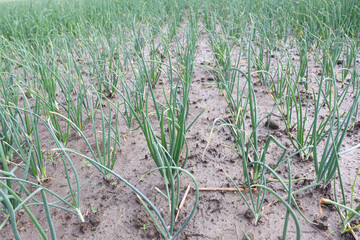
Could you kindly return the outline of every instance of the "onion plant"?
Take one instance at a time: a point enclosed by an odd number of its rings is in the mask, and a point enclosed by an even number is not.
[[[169,49],[165,48],[170,63],[162,65],[168,68],[167,75],[170,83],[169,96],[163,88],[165,103],[161,104],[156,97],[152,84],[152,79],[146,64],[145,56],[141,53],[142,65],[140,69],[139,75],[144,76],[148,87],[144,109],[139,112],[132,103],[132,102],[119,92],[130,109],[133,113],[146,139],[150,153],[155,163],[163,178],[165,188],[166,192],[162,194],[169,203],[170,215],[170,223],[169,228],[161,228],[148,207],[149,202],[145,203],[140,195],[139,198],[156,225],[163,237],[167,239],[172,239],[180,233],[193,215],[198,199],[198,193],[194,208],[188,219],[182,227],[176,233],[174,230],[176,213],[180,199],[181,173],[187,171],[183,170],[186,164],[188,153],[188,148],[186,138],[186,133],[197,119],[197,116],[191,124],[187,124],[187,120],[189,112],[189,100],[190,88],[192,80],[197,38],[198,34],[196,28],[197,22],[196,15],[184,35],[183,42],[177,42],[175,50],[177,65],[176,69],[172,64]],[[149,100],[153,103],[159,126],[160,133],[157,135],[149,116]],[[178,77],[177,83],[175,80],[174,73]]]
[[[242,170],[244,179],[244,183],[249,190],[250,198],[250,202],[241,194],[247,205],[251,211],[255,218],[255,224],[258,222],[262,214],[262,207],[266,192],[265,188],[260,188],[256,195],[252,191],[252,185],[256,183],[266,187],[266,180],[265,175],[267,171],[264,167],[266,158],[266,154],[271,142],[275,143],[279,147],[283,150],[283,152],[277,163],[276,167],[283,163],[286,152],[286,148],[278,142],[275,138],[270,135],[262,149],[259,146],[258,127],[262,120],[258,120],[256,100],[255,93],[252,85],[251,70],[251,49],[249,46],[248,53],[248,74],[246,74],[237,68],[226,69],[230,72],[237,72],[246,78],[246,83],[241,89],[239,81],[241,76],[237,76],[233,85],[238,86],[234,88],[230,88],[227,84],[223,84],[231,111],[231,123],[221,118],[219,118],[214,121],[212,131],[218,121],[222,123],[219,127],[227,127],[234,139],[235,146],[229,148],[236,152],[242,159]],[[251,134],[246,133],[245,116],[248,112],[252,126]],[[246,101],[242,102],[242,95],[246,93]],[[222,78],[226,78],[226,70],[225,72],[221,72]],[[235,97],[233,97],[233,90],[235,90]],[[262,163],[260,164],[255,164],[251,167],[255,163]]]
[[[137,54],[141,52],[142,52],[146,42],[145,41],[144,31],[141,30],[143,30],[143,26],[142,26],[136,22],[136,19],[135,16],[132,25],[132,33],[133,45],[134,53]]]
[[[252,46],[252,55],[254,58],[254,62],[256,70],[256,72],[259,78],[264,84],[266,89],[270,89],[270,84],[268,78],[272,56],[271,58],[272,52],[272,47],[270,43],[269,42],[270,40],[265,37],[259,36],[260,39],[254,39],[255,43]],[[254,36],[256,36],[256,33],[254,33]]]
[[[291,215],[295,223],[296,229],[296,239],[301,239],[301,229],[299,221],[294,211],[291,206],[293,202],[297,209],[301,213],[299,208],[297,205],[292,193],[292,185],[291,168],[290,157],[289,157],[282,162],[288,162],[289,176],[288,183],[290,184],[286,187],[285,181],[271,168],[267,165],[263,163],[254,161],[248,164],[248,168],[252,165],[258,165],[262,166],[266,169],[268,173],[272,174],[279,182],[288,194],[287,196],[288,202],[279,194],[272,189],[266,186],[266,181],[265,175],[262,176],[264,181],[260,183],[252,185],[253,188],[258,188],[260,192],[266,192],[266,191],[275,196],[277,200],[281,202],[286,208],[286,215],[284,223],[283,234],[282,239],[286,239],[287,231],[289,220],[289,216]],[[254,211],[249,202],[245,196],[237,185],[231,177],[225,172],[226,177],[230,180],[240,194],[242,198],[245,202],[247,206],[255,216],[255,222],[257,222],[257,218],[261,216],[265,210],[264,208]],[[251,199],[251,203],[254,204],[254,200],[250,193]],[[257,201],[259,204],[259,195]],[[261,202],[260,206],[263,204]],[[303,214],[301,215],[305,218]]]
[[[2,82],[2,91],[1,95],[5,96],[4,97],[1,102],[0,110],[2,116],[0,119],[0,125],[1,129],[0,134],[0,144],[3,150],[4,156],[8,159],[10,158],[12,154],[12,150],[11,148],[13,144],[13,140],[12,139],[13,137],[11,133],[11,126],[9,125],[8,118],[4,115],[7,113],[11,116],[12,116],[16,115],[15,114],[12,108],[8,109],[2,105],[8,105],[12,102],[17,103],[17,102],[11,101],[15,99],[10,99],[11,95],[14,96],[19,95],[17,91],[15,91],[12,87],[7,84],[1,78]],[[13,93],[13,95],[11,94],[6,94],[9,93]]]
[[[348,44],[344,43],[346,46],[345,45],[345,49],[343,52],[343,58],[341,72],[341,80],[344,85],[344,83],[349,73],[351,73],[350,69],[352,65],[353,66],[356,66],[356,53],[359,52],[359,47],[355,41],[350,39],[348,39],[346,40],[350,42]],[[340,63],[339,61],[336,63]]]
[[[271,97],[275,100],[281,103],[286,103],[286,104],[290,102],[284,100],[286,97],[291,96],[288,92],[292,90],[287,86],[292,83],[291,76],[291,64],[289,60],[284,61],[283,63],[282,56],[279,56],[276,62],[276,66],[277,66],[273,74],[270,74],[270,85],[269,90],[268,90]],[[291,115],[286,115],[287,120],[283,122],[287,123],[291,123]],[[289,105],[286,105],[286,109],[287,108],[291,107],[290,103]]]
[[[310,145],[316,146],[328,135],[334,114],[342,104],[346,96],[348,95],[350,87],[356,83],[354,74],[350,82],[341,91],[336,85],[335,78],[326,78],[322,75],[316,88],[312,86],[312,93],[307,92],[305,89],[301,89],[297,80],[293,79],[289,76],[286,77],[283,92],[285,96],[278,98],[274,95],[270,94],[279,111],[286,128],[290,140],[293,146],[298,150]],[[312,155],[313,149],[309,149],[308,151],[302,153],[303,158],[307,159]],[[330,113],[326,116],[320,116],[321,111],[325,106]],[[314,111],[314,118],[309,117],[309,113]],[[316,135],[314,135],[314,131],[316,131]],[[340,115],[336,117],[342,117]]]
[[[346,194],[345,186],[343,180],[343,175],[341,174],[340,165],[341,156],[360,147],[359,144],[351,148],[341,152],[338,151],[335,153],[336,157],[336,161],[335,163],[336,167],[336,171],[341,192],[340,192],[342,200],[337,199],[339,198],[337,188],[336,178],[333,179],[334,185],[334,195],[335,201],[328,199],[322,198],[320,201],[320,215],[322,214],[321,207],[321,202],[334,205],[337,209],[340,219],[342,223],[341,233],[343,234],[354,229],[359,227],[360,225],[351,226],[350,224],[352,220],[356,217],[360,217],[359,211],[360,209],[360,205],[354,206],[354,200],[355,188],[357,181],[357,177],[359,173],[360,168],[359,166],[357,170],[353,182],[350,193],[350,205],[348,205]],[[340,211],[344,209],[344,212]],[[336,150],[332,152],[333,154]]]
[[[285,124],[286,130],[289,136],[289,138],[293,146],[298,150],[310,145],[311,136],[311,131],[307,131],[308,117],[309,110],[311,97],[307,93],[303,94],[299,87],[296,83],[291,84],[291,79],[284,80],[286,85],[284,86],[286,90],[282,91],[285,95],[280,99],[276,99],[272,94],[270,95],[273,99],[276,105]],[[317,132],[323,136],[324,132],[327,125],[325,124],[329,121],[329,117],[322,120]],[[310,149],[307,153],[302,153],[303,157],[306,159],[310,157],[311,151]],[[293,115],[295,114],[296,118],[297,119],[293,120]],[[297,133],[293,134],[294,130]]]
[[[354,202],[354,196],[357,177],[359,173],[359,167],[355,175],[351,190],[350,197],[350,202],[349,206],[348,204],[345,192],[345,187],[343,183],[341,174],[337,175],[339,176],[339,180],[341,192],[342,201],[339,201],[337,194],[336,183],[335,179],[334,182],[334,191],[335,201],[333,201],[329,199],[321,199],[321,202],[323,202],[334,205],[337,207],[338,214],[340,218],[342,224],[341,233],[343,234],[356,228],[360,227],[360,225],[351,226],[350,224],[353,219],[357,217],[359,218],[360,216],[359,212],[360,210],[360,205],[355,205]],[[340,210],[344,209],[344,213]],[[341,153],[340,152],[339,156],[343,154]],[[340,170],[337,171],[340,173]]]
[[[57,82],[60,89],[60,97],[62,97],[62,102],[58,102],[59,107],[65,111],[67,116],[80,128],[78,129],[83,129],[84,123],[88,120],[90,113],[90,102],[88,98],[89,86],[83,76],[80,64],[76,60],[76,55],[71,52],[71,48],[66,44],[66,39],[63,39],[64,42],[62,43],[63,49],[63,54],[58,57],[63,59],[65,66],[65,74],[58,74]]]
[[[159,79],[161,74],[161,67],[165,56],[161,53],[160,44],[158,45],[155,44],[155,40],[153,36],[151,39],[150,46],[150,60],[148,64],[150,69],[150,78],[152,81],[151,87],[155,87],[155,86]]]
[[[36,99],[34,104],[31,105],[24,94],[19,94],[23,100],[26,111],[20,111],[19,109],[12,106],[6,107],[5,103],[1,103],[0,109],[2,110],[0,114],[0,121],[6,123],[7,127],[6,130],[12,137],[10,142],[8,138],[1,139],[3,153],[4,151],[4,156],[7,161],[13,161],[15,156],[6,154],[5,149],[10,149],[12,153],[16,153],[16,155],[21,155],[23,160],[24,158],[30,161],[26,163],[28,167],[28,172],[40,183],[47,177],[46,172],[46,168],[44,152],[41,148],[41,143],[38,130],[38,117],[34,117],[34,114],[38,115],[40,112],[40,100]],[[12,86],[16,87],[17,91],[21,91],[20,87]],[[10,108],[13,111],[9,111]]]
[[[308,54],[309,48],[308,44],[305,40],[301,40],[303,41],[298,42],[298,51],[300,59],[300,63],[296,77],[297,77],[296,83],[297,82],[304,83],[305,87],[305,91],[308,91],[308,80],[309,76],[308,59]]]
[[[178,201],[175,200],[176,197],[175,192],[179,192],[179,185],[180,185],[177,181],[169,182],[170,187],[166,184],[167,191],[172,193],[169,195],[164,195],[169,202],[170,214],[170,224],[166,224],[166,220],[151,200],[145,196],[142,192],[129,182],[125,179],[113,171],[109,169],[100,163],[85,155],[77,151],[67,148],[63,148],[62,150],[75,153],[81,156],[89,161],[97,168],[103,169],[101,171],[107,172],[111,174],[121,181],[135,192],[140,202],[144,207],[151,218],[154,224],[159,231],[162,237],[167,240],[174,239],[183,231],[188,224],[192,217],[194,216],[199,199],[199,190],[197,182],[192,174],[180,167],[166,166],[154,169],[148,172],[144,177],[154,171],[159,171],[166,170],[170,176],[173,172],[177,173],[177,180],[180,173],[183,173],[190,177],[194,184],[195,192],[195,201],[191,211],[181,227],[179,227],[177,231],[174,230],[175,222],[175,216],[177,208]],[[160,145],[158,145],[157,154],[161,155],[165,158],[168,158],[164,155],[168,155]]]
[[[148,173],[158,170],[164,175],[164,184],[166,188],[166,198],[169,203],[170,215],[170,225],[166,224],[164,218],[160,213],[160,212],[146,196],[126,180],[106,166],[107,163],[104,164],[101,159],[93,148],[84,134],[77,126],[64,116],[60,116],[64,119],[72,126],[74,130],[78,132],[90,150],[91,156],[87,156],[80,152],[60,145],[59,150],[75,153],[92,163],[99,171],[108,176],[111,174],[122,181],[134,191],[150,216],[161,234],[166,239],[173,239],[181,233],[184,229],[194,214],[199,200],[199,193],[197,183],[194,177],[187,171],[181,167],[175,166],[171,163],[175,162],[168,151],[163,147],[161,142],[157,140],[157,136],[152,128],[148,115],[144,113],[140,117],[136,112],[134,108],[127,102],[135,117],[139,123],[141,128],[146,135],[147,140],[152,140],[148,146],[151,152],[156,158],[156,160],[160,160],[162,165]],[[190,177],[194,183],[196,191],[196,197],[194,205],[191,212],[186,220],[180,228],[176,231],[174,230],[175,224],[175,216],[179,204],[180,192],[180,173],[184,173]],[[120,95],[125,98],[118,89],[117,91]]]
[[[312,128],[312,138],[314,165],[316,175],[318,183],[323,180],[325,186],[331,181],[336,172],[339,161],[338,155],[344,139],[352,121],[358,114],[360,92],[358,79],[356,85],[356,90],[354,93],[354,100],[348,111],[345,113],[340,113],[340,108],[342,101],[338,101],[338,90],[335,83],[335,80],[332,80],[332,87],[334,90],[333,104],[334,110],[330,112],[331,116],[329,123],[329,128],[326,132],[326,135],[322,136],[318,133],[317,122],[319,116],[316,112],[319,112],[320,108],[320,102],[321,92],[318,96],[318,100],[314,103],[316,108],[314,120]],[[319,156],[318,148],[319,139],[325,139],[324,148]],[[319,89],[322,89],[322,84],[320,81]]]
[[[91,117],[93,130],[94,134],[94,138],[96,149],[97,159],[101,164],[105,166],[109,169],[113,170],[116,160],[117,153],[120,148],[120,144],[119,121],[118,111],[119,110],[115,109],[115,114],[113,115],[112,105],[108,104],[109,107],[108,112],[108,116],[107,118],[103,106],[103,102],[100,95],[96,94],[93,100],[92,106],[94,107],[92,111]],[[105,179],[109,179],[110,175],[107,171],[101,171]],[[97,115],[100,115],[101,120],[99,125],[96,119]],[[100,128],[96,127],[100,125]]]
[[[29,173],[33,173],[32,167],[39,162],[34,162],[35,154],[40,146],[39,142],[35,142],[36,146],[29,140],[31,136],[26,136],[26,132],[23,128],[24,120],[20,121],[17,117],[10,121],[13,129],[17,129],[16,133],[18,137],[15,140],[16,144],[13,148],[14,154],[22,161],[18,164],[9,166],[2,147],[0,145],[0,155],[3,168],[0,172],[0,202],[3,206],[3,211],[9,216],[5,217],[0,225],[1,230],[10,219],[11,226],[15,239],[21,239],[17,226],[17,222],[15,218],[15,213],[21,209],[25,211],[38,230],[43,239],[48,239],[43,226],[39,222],[35,217],[31,210],[31,206],[38,205],[43,206],[52,240],[56,238],[55,231],[53,226],[49,207],[55,207],[72,213],[79,216],[81,221],[85,221],[80,209],[80,193],[81,185],[76,170],[67,153],[61,150],[56,156],[64,163],[65,174],[69,191],[68,196],[60,196],[54,192],[34,182],[29,179]],[[58,148],[62,149],[63,145],[59,141],[50,123],[28,109],[24,109],[14,106],[8,106],[19,112],[31,114],[32,124],[40,122],[46,127]],[[70,174],[67,169],[70,167],[75,177],[75,185],[70,180]],[[57,200],[48,202],[46,195],[50,195]],[[32,132],[39,134],[37,126],[33,126]],[[21,137],[25,137],[25,145],[21,142]],[[41,194],[41,201],[35,196]],[[38,121],[34,121],[33,118],[38,118]],[[36,171],[42,166],[38,165]]]
[[[135,89],[129,85],[129,84],[126,78],[122,77],[121,80],[121,90],[120,90],[123,101],[122,105],[124,110],[120,112],[127,125],[127,127],[131,130],[133,127],[134,114],[132,110],[129,107],[129,105],[124,99],[128,99],[126,100],[131,103],[130,104],[132,106],[136,105],[137,101],[136,94],[137,94]]]

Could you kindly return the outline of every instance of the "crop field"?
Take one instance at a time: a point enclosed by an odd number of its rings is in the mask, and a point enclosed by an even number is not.
[[[360,166],[360,2],[355,0],[162,0],[0,0],[0,239],[217,239],[231,240],[238,239],[360,239],[360,182],[358,178]]]

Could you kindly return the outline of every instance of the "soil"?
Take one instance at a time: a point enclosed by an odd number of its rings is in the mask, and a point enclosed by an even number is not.
[[[134,193],[121,182],[112,177],[105,181],[102,174],[78,156],[71,155],[82,184],[89,179],[81,193],[81,209],[86,221],[82,224],[77,216],[58,209],[51,209],[52,216],[58,239],[160,239],[160,235]],[[208,147],[206,147],[214,120],[219,117],[226,118],[230,116],[226,102],[216,85],[213,78],[203,67],[214,62],[207,35],[203,33],[198,40],[198,49],[190,98],[190,109],[189,122],[199,114],[202,109],[206,109],[190,130],[187,137],[190,153],[186,167],[196,178],[200,188],[233,188],[232,184],[220,169],[224,169],[238,185],[242,183],[242,159],[226,146],[232,146],[232,137],[226,128],[215,129]],[[253,219],[239,193],[234,191],[201,191],[199,204],[196,213],[178,239],[244,239],[244,231],[253,239],[281,239],[286,211],[283,205],[275,201],[275,197],[270,194],[266,196],[264,207],[271,203],[256,226]],[[167,205],[154,187],[163,189],[159,173],[155,172],[146,177],[144,181],[137,182],[144,174],[155,167],[148,150],[145,138],[140,130],[129,132],[123,119],[120,123],[123,136],[114,171],[136,186],[155,203],[162,213],[167,214]],[[337,212],[332,206],[323,205],[321,217],[319,209],[320,198],[333,198],[333,187],[325,189],[320,187],[307,190],[296,196],[298,204],[307,218],[320,224],[316,225],[307,222],[297,213],[301,226],[303,239],[352,239],[351,234],[340,235],[341,222]],[[275,136],[280,142],[288,147],[288,155],[295,152],[289,143],[282,120],[274,115],[271,120],[260,125],[259,136],[265,139],[270,134]],[[43,184],[63,197],[68,193],[62,162],[56,161],[48,163],[47,172],[52,181]],[[347,192],[350,193],[352,181],[359,163],[359,149],[340,157],[341,168]],[[256,96],[260,119],[268,114],[275,105],[262,84],[257,84],[254,88]],[[304,161],[295,156],[292,161],[292,175],[299,179],[301,178],[314,179],[313,161]],[[35,227],[23,211],[18,211],[18,227],[23,239],[39,239],[39,235]],[[356,127],[348,134],[341,149],[347,149],[359,143],[360,128]],[[178,221],[179,224],[183,223],[192,206],[195,197],[193,189],[189,194]],[[67,146],[79,150],[88,151],[86,146],[74,132]],[[274,164],[282,152],[275,146],[270,147],[267,157],[267,164]],[[30,207],[43,226],[47,226],[44,211],[39,207]],[[162,94],[162,85],[166,88],[170,84],[163,73],[155,89],[158,95]],[[7,240],[13,239],[10,226],[8,223],[1,231],[0,239]],[[322,68],[313,61],[309,62],[310,75],[316,75]],[[292,218],[288,228],[288,239],[295,239],[296,231]],[[269,186],[282,195],[286,195],[279,184],[270,182]],[[309,184],[310,180],[302,180],[294,183],[295,190]],[[288,178],[287,167],[284,166],[277,170],[281,177]],[[84,134],[91,140],[92,129],[89,123],[84,130]],[[186,178],[181,185],[184,193],[190,180]],[[355,203],[360,204],[360,199],[356,191]],[[47,142],[47,135],[44,128],[43,141]],[[121,97],[114,95],[114,101]],[[345,107],[349,106],[350,101],[345,103]],[[242,68],[247,68],[246,62]]]

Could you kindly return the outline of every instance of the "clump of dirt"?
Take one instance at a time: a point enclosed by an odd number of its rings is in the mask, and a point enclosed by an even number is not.
[[[96,231],[98,226],[100,225],[101,221],[101,217],[100,217],[98,212],[96,213],[91,212],[85,216],[85,222],[80,223],[80,232],[84,234],[88,232],[89,230],[94,231]]]
[[[270,119],[267,119],[267,120],[264,124],[265,127],[269,127],[271,129],[276,130],[280,128],[278,123],[274,120]]]
[[[152,219],[146,214],[141,214],[136,218],[135,223],[135,228],[141,231],[142,231],[142,233],[141,235],[145,237],[147,239],[160,239],[160,235],[158,231],[154,225]]]
[[[324,231],[329,229],[328,222],[328,217],[324,216],[320,218],[314,220],[313,222],[317,224],[318,225],[315,225],[318,229],[323,230],[324,230]]]

